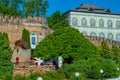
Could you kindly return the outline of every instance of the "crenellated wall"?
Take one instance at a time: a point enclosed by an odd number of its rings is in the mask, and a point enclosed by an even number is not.
[[[14,44],[16,41],[17,40],[21,39],[22,35],[22,31],[24,28],[27,29],[31,34],[32,32],[36,33],[36,34],[38,37],[41,32],[44,36],[45,37],[49,32],[48,28],[49,29],[46,22],[46,19],[42,17],[30,17],[30,16],[26,18],[20,18],[16,17],[4,16],[0,15],[0,32],[4,32],[9,34],[8,35],[10,43],[10,46],[13,50]],[[37,36],[37,38],[37,44],[39,41]]]
[[[114,40],[103,38],[98,37],[94,36],[86,36],[87,39],[91,41],[94,45],[99,46],[100,46],[102,41],[106,41],[109,47],[112,47],[112,45],[117,45],[119,47],[120,46],[120,42]]]
[[[6,16],[0,15],[0,25],[5,25],[3,24],[8,25],[24,25],[26,23],[35,23],[42,24],[46,24],[46,19],[43,17],[33,17],[29,16],[26,18],[22,18],[10,16],[4,15]]]

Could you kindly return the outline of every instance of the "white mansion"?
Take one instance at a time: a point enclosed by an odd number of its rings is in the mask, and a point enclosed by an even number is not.
[[[80,4],[82,5],[74,10],[70,10],[66,12],[67,17],[69,25],[72,27],[76,28],[85,35],[88,36],[96,36],[104,38],[106,38],[119,41],[120,43],[120,14],[116,13],[113,13],[109,10],[111,9],[107,9],[95,6],[96,5],[88,4]]]

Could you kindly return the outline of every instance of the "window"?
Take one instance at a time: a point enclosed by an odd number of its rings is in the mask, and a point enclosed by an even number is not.
[[[72,18],[72,24],[73,26],[77,26],[78,21],[77,18],[73,17],[75,18]]]
[[[84,17],[81,21],[81,25],[84,27],[86,27],[87,26],[87,22],[85,18]]]
[[[116,38],[118,42],[119,41],[120,43],[120,34],[117,34]]]
[[[110,20],[109,19],[107,23],[108,27],[108,28],[112,28],[112,21]]]
[[[91,36],[96,36],[96,33],[95,32],[91,32],[90,35]]]
[[[82,31],[83,35],[87,35],[87,32],[84,31],[83,33]]]
[[[37,39],[36,40],[37,37],[35,33],[33,31],[30,36],[30,38],[31,48],[34,49],[36,47]]]
[[[101,18],[99,21],[99,27],[103,28],[104,26],[104,22]]]
[[[39,42],[42,41],[43,37],[42,33],[40,33],[39,38]]]
[[[103,32],[102,31],[99,35],[99,37],[104,38],[105,38],[105,36]]]
[[[108,39],[113,39],[113,34],[111,33],[108,34]]]
[[[95,27],[95,19],[91,19],[90,22],[91,27]]]
[[[116,21],[116,28],[120,28],[120,21]]]

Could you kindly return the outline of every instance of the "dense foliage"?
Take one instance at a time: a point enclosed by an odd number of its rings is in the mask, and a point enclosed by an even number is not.
[[[69,75],[74,73],[77,71],[82,72],[89,77],[94,77],[97,72],[99,74],[97,77],[101,77],[100,76],[99,72],[100,68],[100,63],[97,62],[100,61],[100,56],[97,52],[97,48],[88,40],[80,33],[79,32],[79,31],[73,28],[67,27],[64,28],[56,30],[53,34],[49,35],[42,41],[41,41],[34,51],[34,56],[42,56],[42,58],[47,59],[51,57],[55,59],[60,55],[62,55],[64,61],[66,61],[66,63],[69,63],[65,60],[70,60],[72,59],[71,64],[67,65],[63,67],[64,70],[62,71],[66,71],[63,73],[68,74],[69,72]],[[96,69],[94,68],[99,67],[96,72]],[[90,71],[92,70],[93,70],[93,71]],[[93,73],[93,72],[94,71],[94,74]]]
[[[30,35],[29,31],[24,28],[22,32],[22,39],[26,41],[27,41],[28,45],[27,43],[27,48],[30,48]]]
[[[4,78],[8,78],[9,76],[9,80],[11,80],[13,75],[12,76],[13,72],[13,65],[11,61],[10,61],[12,53],[12,51],[9,46],[9,42],[8,37],[6,33],[0,33],[0,79],[4,80],[8,80]]]
[[[101,50],[102,48],[101,56],[106,59],[111,59],[112,58],[112,54],[111,50],[105,41],[104,40],[101,44]]]
[[[37,56],[42,56],[44,58],[48,58],[53,57],[51,58],[56,58],[60,55],[64,56],[63,57],[63,58],[67,58],[71,57],[76,60],[81,59],[79,58],[83,59],[87,59],[86,60],[96,55],[94,54],[97,54],[96,51],[97,50],[95,46],[80,33],[79,32],[78,30],[73,28],[67,27],[63,28],[57,30],[52,34],[48,35],[43,41],[41,41],[34,51],[34,55]]]
[[[55,30],[56,29],[57,29],[62,26],[63,27],[69,26],[68,25],[68,24],[67,20],[65,16],[65,14],[63,14],[59,11],[54,12],[51,16],[50,16],[47,18],[49,27]]]
[[[119,65],[120,68],[120,48],[116,47],[118,46],[113,45],[112,48],[112,53],[113,57],[112,55],[114,61]]]
[[[6,15],[4,14],[15,16],[25,17],[30,16],[45,16],[47,11],[48,5],[48,1],[46,0],[0,0],[0,2],[1,14],[2,14]]]
[[[15,16],[19,16],[20,14],[20,12],[16,12],[18,11],[14,10],[10,7],[8,6],[9,7],[4,6],[6,5],[0,4],[0,10],[1,8],[0,13],[0,14],[4,15]]]
[[[89,78],[93,79],[97,79],[101,77],[100,70],[102,69],[104,70],[103,77],[105,78],[109,78],[118,77],[119,75],[119,71],[116,69],[119,68],[119,58],[118,56],[120,55],[119,50],[120,50],[117,46],[113,46],[111,50],[105,41],[104,40],[101,44],[101,46],[97,47],[95,46],[88,40],[77,30],[73,28],[68,27],[64,27],[56,30],[56,31],[49,35],[38,44],[34,51],[34,56],[41,57],[44,59],[52,58],[57,59],[57,58],[60,54],[63,58],[63,62],[64,62],[63,68],[60,69],[61,73],[65,73],[63,75],[63,77],[68,77],[69,79],[73,79],[75,78],[74,75],[75,72],[79,72],[82,76],[79,78],[82,80],[89,79]],[[55,78],[53,76],[51,80]]]

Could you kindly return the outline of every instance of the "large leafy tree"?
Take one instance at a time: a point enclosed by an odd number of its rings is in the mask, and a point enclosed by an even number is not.
[[[66,20],[65,14],[63,14],[59,11],[54,12],[51,16],[50,16],[47,18],[49,27],[55,30],[56,29],[57,29],[62,26],[63,27],[64,27],[68,26],[67,19]]]
[[[44,58],[49,58],[51,57],[56,58],[60,55],[61,55],[65,58],[71,57],[75,59],[73,60],[76,60],[80,58],[82,59],[86,59],[86,60],[96,55],[93,54],[97,54],[96,51],[97,50],[95,46],[88,40],[76,29],[68,27],[63,27],[65,28],[61,28],[57,30],[52,34],[48,35],[43,41],[41,41],[34,51],[34,55],[37,56],[42,56]]]
[[[8,40],[8,37],[6,33],[0,33],[0,44],[1,46],[0,46],[0,79],[2,79],[2,80],[6,80],[5,77],[8,77],[8,75],[10,80],[12,79],[12,76],[14,76],[12,75],[13,74],[13,65],[12,62],[10,60],[12,55],[12,50],[10,49],[10,47],[9,47],[9,40]],[[10,78],[11,78],[11,79]]]
[[[47,11],[48,6],[49,4],[48,5],[48,0],[0,0],[0,5],[6,6],[2,9],[4,10],[1,9],[2,14],[9,14],[10,12],[10,14],[13,13],[14,13],[14,15],[12,14],[13,17],[15,14],[16,16],[16,12],[18,17],[19,16],[21,17],[34,16],[45,16]],[[6,8],[8,8],[9,6],[10,10],[6,10]]]
[[[30,35],[29,31],[24,28],[22,32],[22,39],[26,41],[27,41],[28,45],[27,44],[27,48],[30,48]]]
[[[65,27],[57,29],[54,33],[47,36],[44,40],[40,42],[38,46],[35,48],[34,52],[34,56],[40,57],[40,56],[45,59],[51,58],[51,57],[56,59],[59,55],[62,55],[63,59],[63,60],[67,62],[68,61],[72,59],[71,63],[68,65],[64,65],[63,70],[64,68],[63,72],[68,75],[70,76],[73,73],[77,71],[81,72],[88,77],[96,78],[100,77],[99,71],[101,66],[100,67],[100,63],[99,63],[101,58],[100,57],[100,56],[97,51],[97,48],[88,40],[77,30],[73,28],[69,27]],[[67,61],[66,60],[67,58]],[[98,75],[95,75],[96,74]]]
[[[25,12],[27,15],[25,16],[45,16],[47,11],[48,5],[49,5],[47,0],[29,0],[25,2]]]
[[[61,70],[64,74],[66,77],[66,74],[69,79],[73,79],[71,75],[75,73],[76,71],[81,73],[85,78],[88,78],[97,79],[101,77],[100,70],[101,69],[105,70],[104,71],[104,73],[103,77],[108,78],[114,77],[118,77],[119,74],[118,73],[117,69],[118,65],[112,59],[111,54],[111,50],[104,41],[102,44],[102,46],[99,50],[88,40],[77,30],[73,28],[69,27],[64,27],[56,30],[51,34],[49,35],[38,44],[35,49],[33,55],[38,57],[42,57],[44,59],[52,58],[56,59],[60,54],[63,58],[64,63],[65,62],[62,69]],[[72,61],[69,63],[68,63],[71,59]],[[107,55],[108,53],[108,57]],[[99,51],[101,52],[98,52]]]

